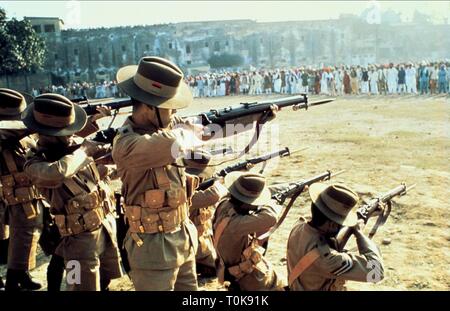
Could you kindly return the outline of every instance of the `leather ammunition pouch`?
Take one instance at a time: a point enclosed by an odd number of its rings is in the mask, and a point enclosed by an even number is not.
[[[75,235],[87,231],[94,231],[101,227],[106,215],[112,212],[113,208],[112,203],[106,190],[106,187],[99,177],[95,164],[92,163],[88,166],[96,180],[88,184],[91,185],[89,192],[73,179],[74,177],[64,181],[64,186],[68,189],[72,196],[65,204],[66,215],[55,215],[55,222],[62,237],[66,236]]]
[[[144,202],[145,206],[131,205],[125,205],[125,215],[128,219],[130,232],[135,233],[168,233],[176,231],[188,216],[188,210],[186,193],[183,188],[165,190],[157,189],[147,190],[144,194]]]
[[[251,273],[256,269],[266,275],[268,268],[266,264],[263,259],[263,255],[265,250],[263,247],[259,246],[256,239],[253,239],[250,245],[243,252],[241,256],[241,261],[239,264],[232,266],[228,268],[228,272],[234,277],[238,280],[244,276]]]
[[[12,154],[10,150],[3,150],[3,157],[10,174],[0,176],[0,198],[5,204],[10,206],[15,205],[22,205],[23,210],[27,218],[31,219],[37,216],[39,212],[33,201],[42,198],[39,193],[36,187],[32,185],[31,181],[24,172],[19,172]]]

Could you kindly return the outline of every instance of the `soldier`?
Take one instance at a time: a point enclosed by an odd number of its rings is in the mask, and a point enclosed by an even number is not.
[[[127,66],[120,69],[117,74],[118,86],[134,100],[132,115],[127,119],[114,140],[112,155],[122,182],[122,191],[126,216],[129,221],[130,227],[124,242],[131,268],[130,275],[136,290],[197,290],[197,280],[195,266],[195,251],[197,247],[197,230],[188,217],[190,201],[198,179],[185,174],[180,156],[181,151],[199,147],[203,143],[198,139],[191,139],[203,131],[203,126],[191,124],[174,115],[177,109],[185,108],[194,101],[188,86],[183,81],[183,73],[176,65],[167,60],[157,57],[143,57],[138,65]],[[253,122],[259,115],[238,119],[244,125]],[[277,107],[273,107],[272,112],[273,117]]]
[[[276,223],[281,210],[281,207],[271,200],[271,193],[265,182],[264,176],[253,173],[232,172],[225,177],[225,185],[228,189],[230,195],[221,201],[218,205],[214,221],[214,243],[220,262],[218,269],[219,282],[229,281],[231,290],[253,291],[262,290],[283,290],[283,286],[272,266],[264,256],[265,249],[261,246],[262,242],[257,237],[271,229]]]
[[[77,146],[76,142],[80,137],[73,135],[85,127],[87,117],[83,109],[63,96],[55,94],[44,94],[35,98],[34,103],[27,108],[23,120],[28,129],[39,133],[38,148],[37,154],[25,164],[24,169],[35,185],[39,187],[51,205],[51,212],[55,217],[55,222],[63,239],[55,250],[56,255],[63,257],[67,273],[71,272],[72,277],[67,279],[68,290],[95,290],[106,289],[111,279],[117,278],[122,276],[115,232],[115,221],[112,212],[113,207],[111,190],[101,179],[97,166],[92,157],[100,154],[106,150],[98,144],[85,140]]]
[[[36,267],[36,256],[37,244],[42,226],[43,203],[37,190],[23,171],[26,155],[35,145],[33,138],[29,137],[26,128],[20,120],[20,115],[25,109],[27,104],[23,95],[13,90],[0,88],[0,119],[2,124],[0,128],[0,148],[1,152],[0,163],[0,215],[0,225],[1,229],[0,238],[8,238],[5,230],[6,218],[9,225],[10,237],[7,260],[8,267],[5,288],[12,291],[19,290],[36,290],[41,288],[41,284],[33,281],[28,271]]]
[[[189,217],[197,229],[198,237],[198,247],[196,255],[197,272],[203,276],[208,277],[216,276],[215,262],[217,257],[212,238],[213,234],[212,229],[212,219],[214,215],[216,203],[227,194],[227,190],[219,180],[210,187],[205,190],[199,190],[195,192],[192,198],[192,204],[190,207],[190,215]],[[190,154],[183,160],[186,167],[186,173],[196,176],[200,178],[200,183],[212,177],[214,173],[214,168],[210,166],[211,154],[202,149],[197,149]]]
[[[358,202],[358,195],[344,185],[340,184],[327,185],[320,183],[315,183],[309,187],[309,192],[312,202],[311,207],[312,219],[307,223],[303,218],[295,225],[290,234],[287,247],[287,262],[290,290],[300,291],[307,290],[344,290],[345,280],[350,280],[363,282],[376,281],[383,279],[383,266],[380,252],[375,244],[361,232],[356,213],[356,206]],[[342,226],[352,227],[355,238],[358,246],[359,254],[354,254],[338,251],[332,240],[335,238]]]

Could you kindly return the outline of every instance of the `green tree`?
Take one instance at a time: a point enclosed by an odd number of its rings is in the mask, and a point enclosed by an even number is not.
[[[235,54],[231,54],[223,53],[225,54],[217,55],[213,55],[213,56],[209,58],[208,62],[211,67],[212,68],[233,67],[240,66],[243,62],[243,58],[239,55]]]
[[[15,19],[6,20],[6,15],[4,10],[0,8],[0,74],[12,74],[33,72],[41,68],[45,60],[46,49],[44,40],[36,34],[30,22],[25,20],[19,21]]]

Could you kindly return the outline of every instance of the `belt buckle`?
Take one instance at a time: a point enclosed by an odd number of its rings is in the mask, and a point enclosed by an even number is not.
[[[158,224],[157,229],[159,230],[157,231],[161,233],[164,232],[164,228],[163,228],[162,224]]]

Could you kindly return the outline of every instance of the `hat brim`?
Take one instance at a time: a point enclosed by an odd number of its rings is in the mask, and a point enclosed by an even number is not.
[[[138,65],[129,65],[119,69],[116,76],[118,83],[117,85],[129,96],[147,105],[165,109],[181,109],[186,107],[193,103],[193,96],[187,84],[181,81],[174,96],[169,98],[166,98],[151,94],[143,90],[136,85],[133,78],[137,71]]]
[[[36,132],[40,134],[52,136],[69,136],[76,133],[80,131],[85,127],[87,120],[87,116],[83,108],[77,105],[74,105],[75,120],[73,124],[63,128],[59,128],[49,127],[41,124],[36,121],[33,115],[34,103],[29,105],[23,114],[23,118],[22,120],[26,127],[32,131]]]
[[[252,198],[254,197],[249,197],[244,195],[236,189],[234,183],[239,177],[243,173],[239,172],[231,172],[225,176],[224,184],[228,189],[229,193],[234,197],[240,201],[250,205],[257,206],[266,205],[271,202],[271,193],[269,187],[265,186],[258,197]]]
[[[20,120],[2,120],[4,121],[0,121],[0,129],[15,130],[22,130],[27,129],[27,128],[24,123]]]
[[[325,216],[331,220],[341,225],[350,227],[356,225],[358,220],[357,213],[357,205],[345,216],[340,215],[335,213],[321,200],[320,195],[328,186],[327,184],[319,183],[313,183],[309,188],[309,194],[312,201]]]

